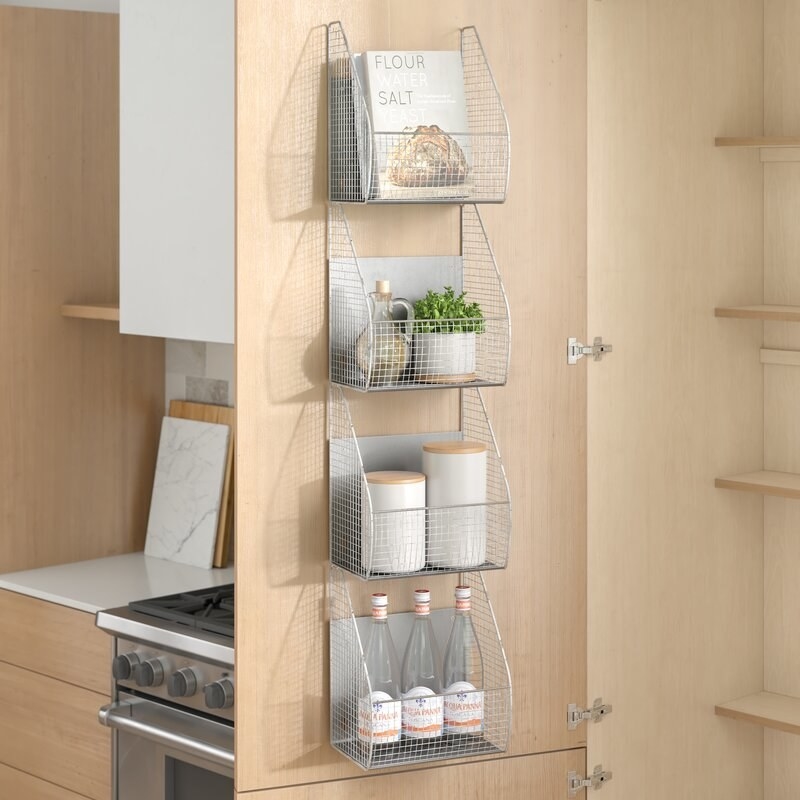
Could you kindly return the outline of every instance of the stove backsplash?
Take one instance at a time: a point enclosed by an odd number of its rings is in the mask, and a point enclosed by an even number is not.
[[[175,399],[234,406],[235,402],[235,391],[233,378],[234,366],[234,345],[167,339],[165,353],[165,408],[168,409],[170,400]]]

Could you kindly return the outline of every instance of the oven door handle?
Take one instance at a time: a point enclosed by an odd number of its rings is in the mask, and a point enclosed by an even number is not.
[[[228,768],[234,768],[234,755],[232,747],[232,733],[230,747],[217,745],[177,729],[184,726],[171,726],[163,724],[169,713],[160,708],[156,709],[160,717],[157,724],[147,720],[145,714],[138,713],[152,704],[145,704],[125,702],[116,702],[102,707],[99,712],[99,721],[105,726],[133,734],[172,748],[184,754],[209,761]],[[181,712],[170,712],[175,715]]]

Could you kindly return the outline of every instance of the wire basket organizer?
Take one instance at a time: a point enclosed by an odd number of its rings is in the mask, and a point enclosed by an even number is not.
[[[476,389],[461,390],[461,431],[439,433],[357,437],[344,391],[332,385],[329,400],[330,559],[332,563],[365,580],[370,580],[430,573],[457,573],[465,569],[476,570],[503,569],[507,563],[511,534],[511,502],[506,476],[480,391]],[[385,470],[422,471],[422,447],[427,441],[464,440],[486,444],[486,502],[467,505],[411,508],[385,511],[375,511],[367,486],[367,473]]]
[[[369,635],[370,617],[355,617],[345,572],[332,566],[329,583],[330,641],[331,740],[333,746],[365,770],[432,761],[501,753],[507,749],[511,729],[512,691],[510,672],[490,600],[481,573],[467,572],[461,575],[460,582],[472,588],[472,621],[482,658],[483,684],[476,696],[482,699],[483,715],[480,733],[448,735],[433,739],[403,739],[391,744],[376,744],[372,737],[358,737],[359,707],[372,692],[365,662],[365,649]],[[388,623],[398,656],[402,659],[413,621],[413,613],[389,614]],[[431,610],[431,619],[440,652],[444,652],[453,617],[452,608]]]
[[[511,329],[509,306],[502,281],[478,210],[473,204],[461,207],[461,252],[460,256],[375,258],[358,258],[344,209],[340,204],[331,204],[328,216],[329,284],[329,369],[332,382],[362,391],[385,391],[460,386],[473,387],[505,385],[510,361]],[[456,295],[464,291],[466,303],[477,303],[483,316],[479,319],[397,320],[375,323],[371,318],[369,295],[378,280],[389,280],[394,297],[403,297],[412,304],[424,297],[429,289],[439,292],[450,286]]]
[[[328,104],[329,200],[348,202],[505,202],[510,162],[510,138],[508,122],[501,99],[477,32],[473,26],[461,29],[460,42],[468,131],[442,131],[436,126],[420,126],[399,131],[373,130],[361,56],[351,52],[341,22],[328,24]]]

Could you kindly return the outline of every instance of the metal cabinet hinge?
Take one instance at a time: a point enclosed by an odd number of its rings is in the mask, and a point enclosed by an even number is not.
[[[603,704],[602,698],[597,698],[590,709],[584,709],[574,704],[569,704],[568,709],[567,720],[568,730],[575,730],[583,721],[599,722],[613,710],[611,704]]]
[[[576,364],[583,356],[592,356],[593,360],[597,361],[601,360],[604,354],[612,352],[613,348],[612,344],[604,344],[601,337],[595,337],[592,345],[588,346],[584,345],[575,338],[571,336],[568,340],[568,347],[567,352],[569,365]]]
[[[568,797],[575,797],[578,793],[584,789],[600,789],[606,783],[612,779],[613,775],[610,771],[603,771],[602,765],[598,765],[594,768],[594,772],[587,778],[584,778],[576,772],[572,771],[568,773],[567,779],[568,785]]]

